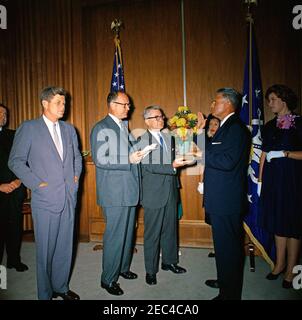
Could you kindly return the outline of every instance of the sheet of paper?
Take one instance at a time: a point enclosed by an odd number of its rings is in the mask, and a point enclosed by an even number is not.
[[[141,153],[143,153],[143,158],[144,158],[151,152],[156,149],[157,149],[158,145],[157,143],[153,143],[153,144],[146,146],[142,151],[141,149]]]

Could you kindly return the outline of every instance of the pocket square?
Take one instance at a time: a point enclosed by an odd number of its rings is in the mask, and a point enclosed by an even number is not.
[[[212,145],[215,145],[222,144],[222,142],[212,142]]]

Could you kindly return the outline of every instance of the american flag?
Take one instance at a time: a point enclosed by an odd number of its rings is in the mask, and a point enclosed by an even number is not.
[[[111,84],[111,91],[109,92],[113,92],[120,91],[125,92],[125,85],[123,68],[122,61],[122,57],[120,44],[118,39],[116,39],[115,44],[115,50],[113,66]]]

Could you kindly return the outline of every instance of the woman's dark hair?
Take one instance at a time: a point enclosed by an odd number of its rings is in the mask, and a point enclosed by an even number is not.
[[[297,95],[293,92],[293,90],[286,86],[281,84],[275,84],[273,85],[267,89],[265,96],[266,100],[268,100],[268,98],[271,93],[275,93],[277,97],[287,104],[288,109],[292,111],[297,107],[298,99]]]
[[[219,123],[219,125],[221,121],[219,120],[221,119],[219,119],[212,114],[209,114],[206,120],[206,124],[204,129],[206,133],[206,135],[209,129],[210,121],[213,119],[217,120]]]

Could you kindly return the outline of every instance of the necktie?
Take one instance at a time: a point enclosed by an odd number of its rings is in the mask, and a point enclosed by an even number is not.
[[[166,146],[162,136],[160,132],[158,134],[160,144],[164,149],[165,150],[166,150]]]
[[[63,160],[63,152],[61,144],[59,138],[56,128],[56,124],[55,122],[53,128],[54,142],[61,159]]]
[[[128,131],[128,130],[124,121],[120,121],[120,127],[123,132],[127,133]]]

